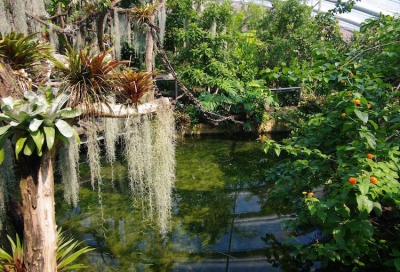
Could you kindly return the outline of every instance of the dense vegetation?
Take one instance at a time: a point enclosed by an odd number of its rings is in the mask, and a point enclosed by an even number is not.
[[[399,164],[400,150],[399,62],[400,18],[384,16],[366,21],[350,42],[343,41],[333,13],[349,11],[354,1],[348,1],[350,5],[339,5],[331,13],[312,17],[310,8],[296,0],[272,1],[272,10],[252,3],[234,9],[231,1],[217,2],[182,0],[172,0],[168,2],[167,31],[163,45],[179,78],[188,88],[203,108],[226,116],[230,115],[244,124],[244,130],[251,130],[266,118],[264,105],[278,106],[278,102],[270,87],[302,86],[302,101],[298,109],[276,117],[287,122],[293,133],[280,144],[261,136],[266,151],[284,157],[272,168],[265,170],[266,181],[276,185],[270,193],[270,204],[279,207],[294,206],[298,214],[297,219],[288,222],[287,240],[313,229],[319,229],[319,237],[307,245],[292,245],[284,240],[281,245],[292,249],[292,256],[275,254],[270,260],[286,271],[306,267],[313,262],[321,262],[323,267],[333,266],[349,270],[370,270],[385,267],[387,271],[400,270],[400,250],[397,239],[399,235]],[[198,104],[184,96],[176,105],[178,120],[184,123],[203,121]],[[105,11],[111,7],[126,8],[135,6],[136,1],[111,1],[103,0],[86,6],[85,12],[91,14],[90,18],[98,16],[95,11]],[[76,56],[78,61],[88,63],[82,67],[89,68],[96,59],[101,64],[119,66],[118,62],[106,63],[106,50],[99,53],[97,57],[71,51],[69,56]],[[137,93],[136,86],[125,84],[131,104],[139,103],[143,96]],[[58,7],[66,7],[70,1],[53,1],[48,1],[48,12],[53,15]],[[112,85],[98,85],[99,92],[91,95],[89,101],[97,101],[96,97]],[[78,9],[69,19],[78,25],[82,10]],[[107,73],[100,69],[100,74],[91,74],[102,82]],[[119,79],[133,80],[125,69]],[[134,73],[139,80],[154,75]],[[23,142],[18,151],[30,152]],[[30,128],[34,134],[28,135],[33,144],[36,130]],[[4,41],[6,36],[2,36],[1,49],[7,48]],[[19,46],[30,45],[27,37]],[[65,34],[60,47],[69,41]],[[317,189],[323,190],[323,195],[314,194]],[[64,73],[73,76],[64,66]],[[80,83],[82,87],[84,92],[90,90]],[[166,69],[159,62],[158,69]],[[30,60],[28,55],[21,65]],[[101,38],[98,45],[105,46]],[[84,95],[74,98],[78,102]],[[43,135],[40,142],[42,147],[44,139]],[[51,142],[55,138],[46,136]],[[3,127],[4,133],[10,127]]]
[[[399,169],[400,145],[399,68],[398,55],[400,51],[399,36],[400,19],[382,15],[377,19],[372,19],[365,22],[346,48],[337,48],[334,44],[326,43],[313,49],[313,63],[307,71],[302,71],[301,81],[321,97],[311,107],[302,107],[290,117],[297,121],[292,123],[292,134],[280,144],[270,140],[265,140],[265,151],[274,150],[279,155],[281,151],[287,155],[275,167],[266,171],[266,180],[275,183],[275,189],[270,192],[271,201],[283,206],[294,203],[299,217],[287,224],[292,235],[298,235],[311,229],[319,229],[320,237],[306,246],[293,245],[293,254],[297,259],[293,262],[280,262],[279,257],[274,260],[282,266],[303,267],[307,261],[320,261],[324,267],[332,266],[355,271],[362,270],[383,269],[387,271],[400,270],[400,257],[397,237],[399,236]],[[317,198],[313,191],[323,188],[323,194]],[[289,67],[287,73],[295,71],[295,67]]]

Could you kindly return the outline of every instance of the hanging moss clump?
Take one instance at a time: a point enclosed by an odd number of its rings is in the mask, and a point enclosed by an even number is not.
[[[66,202],[70,205],[77,206],[79,199],[79,146],[74,136],[68,139],[69,141],[68,145],[63,144],[60,150],[59,156],[60,164],[60,173],[62,177],[62,183],[64,186],[64,198]]]
[[[128,119],[126,123],[124,138],[124,152],[128,168],[128,176],[131,192],[135,199],[141,200],[140,207],[144,213],[144,216],[150,218],[156,218],[161,233],[165,234],[169,229],[168,223],[171,215],[172,199],[171,195],[175,179],[175,126],[173,112],[171,105],[159,102],[156,116],[152,120],[147,116],[142,116],[142,119],[136,118]]]

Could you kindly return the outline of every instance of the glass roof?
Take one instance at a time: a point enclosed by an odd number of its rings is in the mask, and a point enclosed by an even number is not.
[[[391,15],[400,14],[400,0],[362,0],[357,2],[353,9],[350,13],[342,14],[337,14],[336,16],[339,20],[340,27],[350,30],[358,30],[360,25],[365,19],[373,17],[378,17],[380,13],[387,15]],[[310,6],[313,6],[313,10],[315,13],[322,12],[326,12],[329,10],[334,8],[336,1],[334,0],[326,0],[322,1],[316,0],[304,0],[303,2]],[[243,0],[239,2],[253,2],[271,7],[271,3],[269,1],[259,0]]]

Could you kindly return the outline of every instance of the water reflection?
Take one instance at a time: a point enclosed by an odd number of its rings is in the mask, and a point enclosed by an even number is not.
[[[89,265],[88,271],[280,271],[266,261],[266,250],[270,246],[265,239],[266,234],[271,235],[278,241],[283,233],[283,221],[291,217],[278,218],[274,214],[274,208],[267,203],[267,192],[270,185],[263,182],[263,170],[268,166],[269,160],[263,152],[261,144],[251,137],[243,138],[204,137],[200,138],[187,138],[179,142],[176,155],[177,161],[177,180],[174,196],[173,214],[170,233],[165,238],[159,235],[154,223],[143,219],[140,207],[134,207],[125,181],[125,170],[123,157],[119,157],[119,162],[113,168],[103,167],[104,183],[102,190],[102,210],[99,203],[97,191],[93,191],[86,182],[81,190],[79,206],[73,210],[62,201],[62,192],[58,190],[57,216],[59,225],[73,234],[78,239],[84,240],[88,245],[98,248],[86,256],[85,262]],[[82,165],[81,180],[87,179],[87,166]],[[295,238],[302,242],[307,242],[308,236]],[[116,180],[111,187],[111,170]]]

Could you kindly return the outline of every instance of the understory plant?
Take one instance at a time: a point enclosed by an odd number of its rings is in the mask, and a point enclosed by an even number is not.
[[[75,270],[84,269],[88,267],[82,264],[74,264],[75,260],[81,256],[95,249],[94,248],[84,247],[79,248],[82,242],[75,241],[73,238],[67,238],[65,234],[60,227],[58,231],[58,243],[56,256],[57,264],[57,272],[61,272]],[[7,253],[4,249],[0,248],[0,271],[9,272],[23,272],[28,271],[24,265],[24,258],[23,245],[17,233],[15,242],[11,237],[7,235],[7,239],[8,239],[11,246],[11,254]]]
[[[287,228],[295,235],[303,235],[314,230],[318,230],[319,236],[310,240],[306,245],[294,244],[292,248],[293,257],[302,262],[310,261],[321,262],[323,267],[333,267],[356,271],[369,271],[375,269],[387,269],[384,271],[400,271],[400,249],[398,241],[400,222],[399,212],[400,204],[399,164],[400,156],[400,114],[398,81],[393,79],[394,68],[381,63],[391,64],[395,63],[391,55],[399,53],[399,43],[386,42],[369,49],[354,47],[347,53],[340,53],[331,47],[314,49],[314,54],[313,81],[328,94],[325,100],[319,106],[319,111],[306,116],[298,127],[293,129],[292,134],[280,144],[271,140],[264,140],[266,153],[272,150],[278,155],[284,152],[285,158],[266,171],[266,180],[276,184],[270,193],[270,201],[278,207],[293,205],[298,215],[295,220],[287,221]],[[369,32],[365,35],[377,35],[376,40],[387,36],[388,30],[396,40],[398,31],[394,31],[392,19],[386,23],[386,27],[375,33]],[[385,57],[381,52],[387,52]]]

